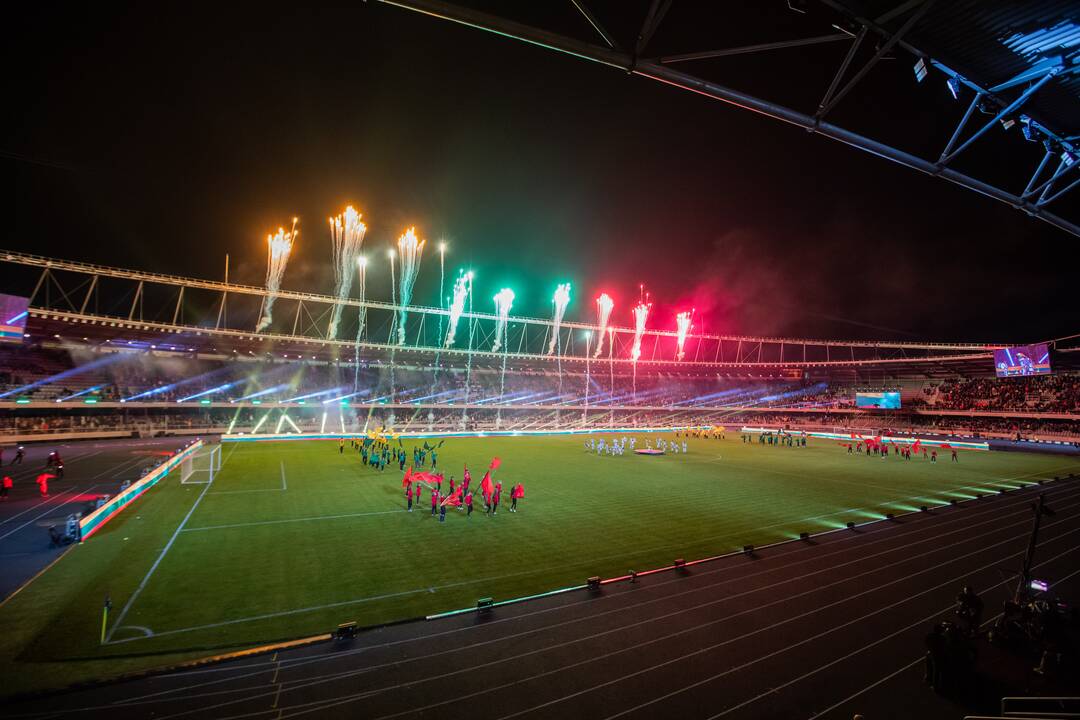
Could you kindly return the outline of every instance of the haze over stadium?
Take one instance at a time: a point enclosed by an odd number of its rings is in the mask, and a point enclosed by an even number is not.
[[[13,716],[372,717],[861,717],[1068,716],[1078,688],[1080,369],[1076,294],[1063,258],[1080,232],[1074,199],[1080,153],[1080,19],[1072,2],[781,0],[715,6],[683,0],[557,0],[520,6],[485,1],[385,0],[341,8],[22,8],[6,54],[8,112],[0,162],[13,182],[0,261],[0,646],[1,702]]]

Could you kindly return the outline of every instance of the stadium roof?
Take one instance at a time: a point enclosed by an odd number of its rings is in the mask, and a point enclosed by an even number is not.
[[[1080,7],[1068,0],[800,0],[723,4],[655,0],[632,2],[581,0],[542,3],[444,2],[440,0],[382,0],[382,2],[567,54],[716,99],[794,125],[993,198],[1080,237],[1080,217],[1055,214],[1047,208],[1080,183]],[[929,78],[950,89],[954,102],[940,92],[913,94],[909,87]],[[882,114],[893,126],[861,129],[872,107],[888,109]],[[764,70],[743,65],[735,56],[782,57]],[[887,60],[901,60],[902,73],[883,70]],[[897,123],[900,113],[911,116],[910,123]],[[799,47],[798,60],[788,51]]]

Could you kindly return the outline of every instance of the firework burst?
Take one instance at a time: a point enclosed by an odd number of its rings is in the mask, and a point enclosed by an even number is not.
[[[687,336],[692,326],[693,311],[686,311],[676,314],[677,328],[677,351],[676,358],[681,361],[685,356],[684,347]]]
[[[367,226],[361,221],[361,215],[348,205],[343,213],[329,219],[330,229],[333,247],[333,262],[335,282],[335,295],[340,303],[334,305],[327,337],[335,339],[342,312],[341,302],[348,299],[352,286],[355,271]]]
[[[508,318],[515,295],[513,291],[507,288],[503,288],[494,297],[497,319],[496,326],[495,341],[491,352],[497,352],[504,345],[506,341],[508,322]]]
[[[424,246],[426,241],[418,238],[415,232],[415,228],[410,228],[398,238],[398,255],[400,259],[400,285],[398,294],[401,307],[399,311],[399,320],[397,328],[397,345],[404,345],[405,341],[407,313],[405,309],[411,302],[415,281],[419,271]]]
[[[645,330],[646,323],[651,307],[651,303],[639,302],[633,309],[633,314],[635,322],[635,329],[631,355],[632,360],[637,361],[641,355],[641,346],[643,334]]]
[[[570,300],[570,290],[571,286],[568,282],[558,285],[552,300],[554,309],[552,334],[547,351],[547,355],[552,355],[555,351],[559,338],[561,323]]]
[[[607,293],[602,293],[596,300],[598,323],[598,334],[599,340],[596,349],[594,353],[594,357],[599,357],[603,349],[604,337],[607,331],[611,313],[614,306],[614,302]]]
[[[280,227],[276,235],[267,235],[268,249],[268,258],[266,280],[266,286],[268,293],[257,329],[258,332],[268,327],[272,321],[272,308],[281,284],[282,278],[290,256],[294,241],[298,235],[297,224],[299,219],[294,217],[291,232],[286,232]]]
[[[449,348],[454,345],[457,326],[464,311],[465,304],[470,293],[473,275],[471,271],[467,273],[460,273],[455,283],[449,313],[449,324],[444,347]]]

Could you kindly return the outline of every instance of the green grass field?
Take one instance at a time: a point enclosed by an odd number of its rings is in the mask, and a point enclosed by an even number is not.
[[[731,433],[726,440],[691,439],[689,455],[600,457],[584,452],[581,437],[449,439],[439,453],[440,468],[460,479],[463,462],[472,467],[475,487],[492,455],[504,460],[496,476],[507,487],[523,481],[527,494],[516,515],[502,508],[496,517],[450,511],[444,524],[429,515],[429,501],[407,514],[398,469],[378,473],[362,466],[354,451],[339,455],[336,442],[228,443],[223,446],[223,469],[212,485],[181,485],[175,473],[0,608],[0,669],[6,693],[56,686],[258,644],[324,632],[345,621],[374,624],[474,605],[478,597],[511,598],[581,583],[590,575],[608,576],[731,551],[749,542],[758,546],[904,511],[1079,470],[1080,463],[1067,457],[1014,453],[963,452],[959,464],[848,455],[836,442],[814,441],[806,449],[744,444]],[[107,593],[113,600],[111,643],[99,645],[102,600]]]

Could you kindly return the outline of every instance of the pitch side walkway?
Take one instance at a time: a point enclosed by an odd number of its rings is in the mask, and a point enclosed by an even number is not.
[[[351,643],[329,643],[18,703],[5,709],[8,717],[219,718],[487,718],[849,718],[858,711],[869,718],[956,717],[961,713],[921,684],[919,664],[930,624],[951,615],[956,592],[966,583],[982,593],[989,621],[1011,591],[1031,527],[1030,502],[1042,491],[1058,515],[1045,519],[1036,558],[1038,576],[1050,579],[1065,596],[1080,596],[1080,480],[1065,480],[826,536],[813,544],[798,542],[691,567],[686,573],[664,572],[637,581],[608,584],[596,595],[581,591],[497,608],[487,617],[468,614],[371,630]]]
[[[137,479],[143,467],[155,465],[165,459],[163,454],[176,449],[183,439],[162,438],[143,440],[102,440],[71,442],[56,444],[26,444],[26,458],[21,464],[13,465],[14,447],[5,447],[0,474],[12,476],[15,485],[8,501],[0,503],[0,600],[6,598],[61,554],[65,548],[51,548],[47,528],[56,524],[60,530],[70,514],[84,510],[100,495],[115,493],[123,481]],[[41,498],[34,478],[43,471],[47,454],[54,449],[59,451],[65,465],[65,477],[49,481],[50,498]]]

